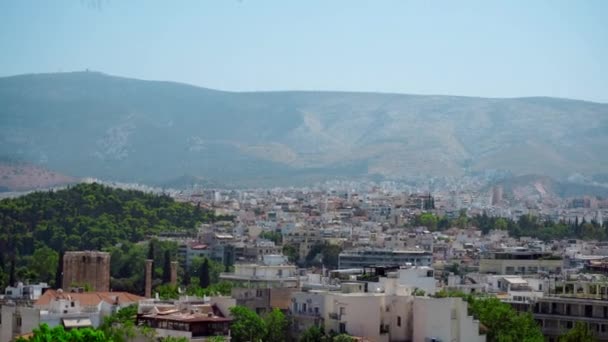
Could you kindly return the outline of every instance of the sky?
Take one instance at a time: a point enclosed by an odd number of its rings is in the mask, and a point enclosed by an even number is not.
[[[441,1],[275,0],[156,1],[150,0],[2,0],[0,4],[0,76],[30,73],[75,71],[88,69],[120,76],[152,80],[167,80],[232,91],[287,90],[331,90],[458,95],[492,97],[549,96],[608,102],[608,1],[534,0],[486,1]]]

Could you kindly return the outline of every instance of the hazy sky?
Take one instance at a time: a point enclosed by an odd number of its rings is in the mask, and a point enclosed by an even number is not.
[[[544,95],[608,102],[608,1],[538,1],[534,0],[516,1],[409,1],[249,0],[181,1],[89,0],[55,1],[2,0],[0,4],[0,76],[38,72],[52,72],[90,69],[121,76],[160,80],[169,80],[228,90],[344,90],[504,97]]]

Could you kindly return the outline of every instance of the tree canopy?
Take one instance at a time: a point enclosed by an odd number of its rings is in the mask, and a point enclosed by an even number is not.
[[[35,192],[18,198],[0,200],[0,260],[10,261],[15,260],[16,268],[16,280],[46,281],[53,285],[56,281],[57,264],[59,259],[58,251],[83,250],[109,250],[112,254],[112,277],[134,275],[119,262],[128,258],[132,262],[142,259],[142,265],[137,265],[137,270],[142,270],[146,252],[134,247],[135,244],[152,236],[167,232],[194,233],[197,225],[204,222],[210,222],[225,218],[216,216],[213,212],[205,210],[187,203],[180,203],[165,195],[148,194],[140,191],[117,189],[93,183],[94,184],[80,184],[58,191]],[[0,287],[7,285],[9,266],[0,268]],[[162,254],[155,256],[155,265],[162,265]],[[115,263],[115,253],[119,254]],[[152,252],[158,254],[158,248]]]

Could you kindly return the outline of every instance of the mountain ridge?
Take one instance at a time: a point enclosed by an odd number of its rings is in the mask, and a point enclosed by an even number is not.
[[[224,183],[248,185],[276,185],[306,183],[332,178],[422,179],[432,177],[456,177],[485,170],[506,170],[516,175],[533,173],[563,178],[576,173],[591,175],[608,170],[608,159],[602,152],[608,148],[608,104],[547,97],[499,98],[354,92],[291,91],[231,92],[166,81],[149,81],[113,76],[97,72],[71,72],[20,75],[0,78],[0,155],[42,165],[66,174],[135,182],[165,182],[186,174]]]

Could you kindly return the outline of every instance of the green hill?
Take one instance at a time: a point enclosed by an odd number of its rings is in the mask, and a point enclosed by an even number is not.
[[[59,252],[71,250],[107,250],[112,252],[112,276],[140,276],[145,253],[143,247],[135,245],[149,236],[164,232],[185,232],[195,233],[198,224],[219,219],[213,213],[190,204],[176,202],[170,197],[143,193],[139,191],[115,189],[97,184],[80,184],[69,188],[53,192],[37,192],[14,199],[5,199],[0,201],[0,285],[6,284],[10,271],[9,266],[14,256],[15,260],[17,278],[24,280],[53,282],[58,260]],[[160,263],[162,256],[160,249],[157,254]],[[133,265],[141,265],[138,272]]]

